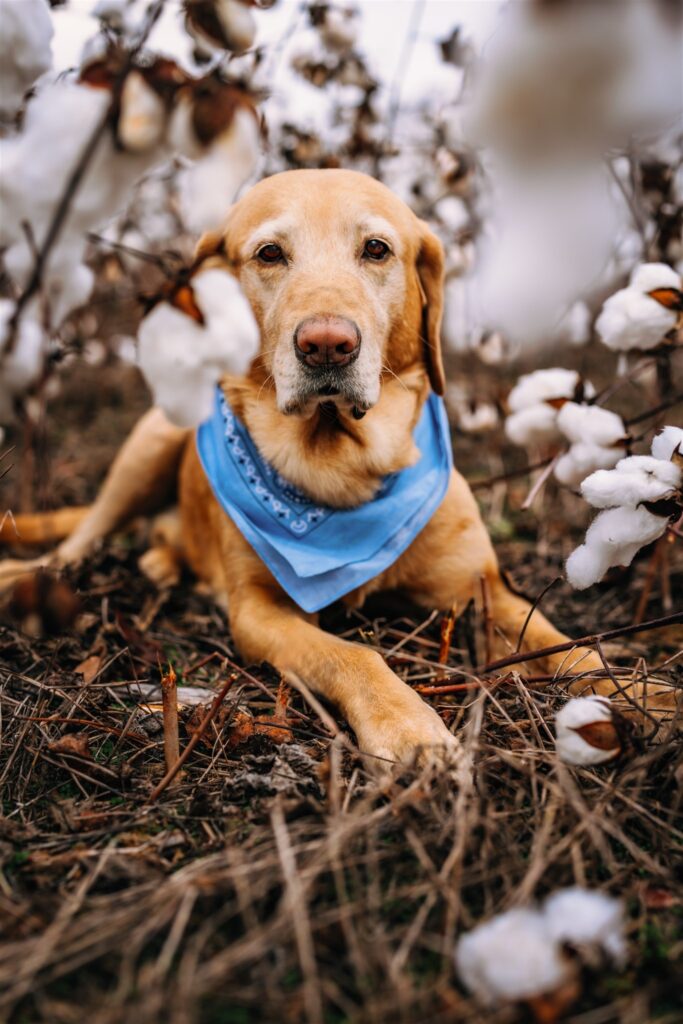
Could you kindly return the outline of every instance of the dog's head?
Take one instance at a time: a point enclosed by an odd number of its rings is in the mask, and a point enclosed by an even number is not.
[[[443,300],[443,252],[441,244],[424,223],[385,186],[363,174],[345,170],[288,171],[263,180],[242,197],[231,210],[224,233],[204,236],[199,246],[200,256],[221,250],[241,284],[259,323],[262,341],[261,353],[251,371],[263,382],[273,379],[278,409],[285,414],[309,414],[320,402],[332,402],[360,417],[378,401],[383,375],[396,375],[423,361],[433,390],[442,395],[444,382],[439,335]]]

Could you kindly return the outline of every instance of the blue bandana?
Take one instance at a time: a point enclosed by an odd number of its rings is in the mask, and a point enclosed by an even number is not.
[[[428,522],[443,499],[448,486],[452,464],[450,437],[443,401],[430,393],[414,432],[414,440],[422,455],[417,464],[385,477],[374,499],[354,509],[339,509],[318,505],[284,478],[262,458],[245,427],[233,413],[219,388],[214,413],[197,431],[197,444],[200,460],[217,500],[289,596],[306,612],[316,612],[386,570],[404,552]]]

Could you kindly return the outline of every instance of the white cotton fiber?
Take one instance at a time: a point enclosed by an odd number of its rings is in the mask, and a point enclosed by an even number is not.
[[[651,448],[652,454],[655,458],[662,460],[671,460],[676,452],[683,457],[683,429],[673,426],[665,426],[662,430],[657,433],[653,439]]]
[[[8,355],[5,351],[9,335],[9,324],[15,310],[15,303],[4,298],[0,303],[0,422],[9,423],[13,418],[13,409],[14,399],[20,395],[37,380],[43,366],[46,344],[44,332],[35,317],[37,311],[33,304],[25,310],[19,322],[12,351]]]
[[[578,947],[593,946],[603,951],[619,967],[625,966],[627,958],[627,946],[625,938],[624,907],[623,901],[598,891],[592,891],[576,886],[555,892],[547,898],[543,906],[543,913],[549,933],[556,942]]]
[[[645,293],[661,288],[681,289],[681,279],[675,270],[667,264],[661,263],[648,263],[639,265],[633,270],[630,280],[630,287]]]
[[[670,462],[666,462],[649,456],[632,456],[619,461],[615,469],[610,471],[600,470],[592,474],[584,480],[581,486],[581,493],[590,504],[597,508],[615,508],[622,506],[634,508],[642,502],[659,500],[667,496],[681,485],[681,469]]]
[[[194,159],[194,163],[182,171],[179,178],[180,208],[184,223],[191,231],[199,232],[216,228],[223,222],[238,190],[253,172],[260,152],[258,123],[252,113],[245,109],[236,111],[230,127],[213,141],[206,150],[201,150],[189,127],[191,112],[189,105],[180,104],[174,116],[171,127],[172,139],[182,151]]]
[[[565,398],[572,399],[575,395],[580,379],[578,371],[555,367],[547,369],[539,370],[521,376],[508,395],[508,406],[511,412],[516,412],[534,405],[550,400]]]
[[[506,418],[505,425],[505,432],[507,436],[514,444],[524,447],[549,442],[556,440],[561,436],[556,426],[557,412],[552,406],[545,404],[537,404],[513,413]]]
[[[643,507],[633,508],[618,507],[602,511],[592,522],[587,532],[585,543],[574,551],[567,561],[566,567],[568,579],[573,587],[583,590],[602,579],[608,568],[618,565],[628,566],[641,548],[657,539],[665,532],[668,520],[660,516],[656,516]]]
[[[12,118],[20,108],[24,95],[37,78],[49,70],[52,64],[51,45],[53,29],[48,0],[0,0],[0,114]]]
[[[198,272],[191,282],[195,300],[205,319],[203,325],[165,302],[156,306],[142,322],[139,331],[139,363],[157,403],[175,424],[193,427],[209,416],[212,410],[216,383],[225,374],[244,375],[258,350],[259,333],[252,311],[235,278],[219,268]]]
[[[604,448],[597,445],[585,442],[578,442],[571,445],[569,451],[559,458],[554,469],[554,475],[559,482],[569,487],[577,487],[588,475],[593,473],[598,469],[611,469],[621,458],[623,454],[623,447]]]
[[[570,962],[550,937],[544,918],[538,910],[518,908],[501,914],[464,935],[458,940],[455,956],[456,969],[463,983],[483,1005],[490,1006],[510,1001],[516,1001],[555,991],[572,975]]]
[[[627,433],[623,420],[615,413],[595,405],[590,406],[580,405],[574,402],[567,402],[559,411],[557,421],[558,428],[570,442],[587,442],[603,447],[611,446],[624,439]]]

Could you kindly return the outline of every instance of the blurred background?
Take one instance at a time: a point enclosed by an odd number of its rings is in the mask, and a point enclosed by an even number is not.
[[[246,36],[228,50],[208,41],[196,17],[200,4],[175,0],[69,0],[52,4],[51,68],[34,84],[38,92],[87,73],[136,38],[152,8],[158,16],[145,39],[142,61],[162,56],[193,78],[214,75],[251,98],[263,123],[262,145],[240,190],[261,177],[287,168],[348,166],[375,175],[399,194],[441,236],[447,255],[446,310],[443,331],[449,378],[447,402],[455,434],[456,463],[475,484],[496,540],[533,542],[540,557],[567,555],[573,527],[585,525],[588,511],[573,493],[549,481],[529,507],[523,508],[532,481],[522,471],[553,453],[548,447],[513,446],[503,433],[507,394],[520,373],[543,366],[575,368],[601,392],[618,379],[611,404],[625,419],[644,416],[642,436],[662,422],[681,422],[681,406],[647,420],[647,412],[662,405],[661,357],[612,350],[601,343],[594,326],[603,303],[641,262],[665,263],[681,273],[683,209],[681,10],[679,3],[653,0],[575,4],[567,0],[365,0],[363,4],[289,1],[251,5],[225,0],[239,13],[250,12]],[[162,145],[139,171],[127,169],[116,212],[92,219],[83,237],[83,260],[94,276],[90,297],[48,325],[39,370],[4,395],[4,434],[0,508],[22,511],[90,501],[121,440],[151,399],[137,367],[137,332],[145,303],[180,266],[189,263],[199,230],[183,203],[182,180],[189,158]],[[33,167],[25,188],[36,192],[61,159],[58,150],[22,156]],[[22,137],[24,101],[5,106],[3,134],[6,154]],[[4,296],[15,300],[23,282],[11,247],[5,250]],[[666,398],[677,395],[680,348],[666,352]],[[229,200],[207,213],[219,221]],[[6,180],[17,165],[5,155]],[[129,158],[119,141],[117,160]]]

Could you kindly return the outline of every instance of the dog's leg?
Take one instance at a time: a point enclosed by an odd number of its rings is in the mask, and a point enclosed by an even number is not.
[[[229,617],[233,636],[242,655],[250,661],[268,660],[294,685],[301,682],[334,704],[353,728],[361,751],[376,758],[402,762],[454,759],[459,749],[458,741],[451,735],[437,714],[387,666],[379,653],[361,645],[342,640],[322,631],[291,602],[276,585],[231,589],[228,595]]]
[[[502,579],[494,550],[469,487],[460,474],[454,473],[451,485],[444,501],[431,521],[393,571],[394,585],[406,587],[421,605],[446,610],[453,606],[462,611],[472,598],[481,606],[483,592],[489,603],[488,609],[493,623],[493,647],[491,654],[493,659],[514,653],[524,628],[521,651],[532,651],[565,643],[570,639],[556,629],[539,610],[534,610],[524,629],[531,607],[528,601],[512,592]],[[578,676],[570,685],[570,691],[610,694],[616,690],[611,680],[606,678],[603,664],[597,653],[587,648],[577,648],[573,651],[546,657],[516,667],[531,674],[545,673]]]
[[[95,544],[135,515],[145,513],[162,503],[175,479],[181,454],[189,432],[170,423],[159,409],[153,408],[144,415],[134,428],[117,455],[95,501],[78,523],[73,533],[52,552],[39,558],[27,561],[11,560],[0,562],[0,590],[6,589],[27,572],[40,567],[61,566],[77,563],[90,552]]]
[[[570,639],[553,626],[539,609],[532,609],[528,601],[512,592],[501,576],[495,554],[472,494],[463,478],[455,472],[449,492],[432,520],[392,571],[393,578],[387,582],[407,588],[419,603],[429,608],[449,609],[454,605],[462,611],[472,598],[481,606],[486,593],[494,629],[492,659],[502,658],[515,652],[521,638],[520,650],[529,652],[567,643]],[[556,675],[573,695],[599,694],[605,696],[618,695],[619,688],[607,674],[602,660],[596,650],[578,646],[570,650],[514,666],[527,675],[545,674]],[[676,706],[676,691],[660,685],[640,683],[637,690],[619,681],[630,697],[654,711],[672,711]],[[624,702],[624,710],[635,710]]]

